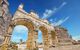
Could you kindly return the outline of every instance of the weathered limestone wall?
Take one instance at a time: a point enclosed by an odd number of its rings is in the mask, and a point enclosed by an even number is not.
[[[10,13],[9,12],[8,8],[8,4],[7,0],[0,0],[0,36],[4,38],[2,39],[3,41],[5,37],[4,37],[6,33],[6,31],[9,25],[11,18],[12,18]],[[2,5],[2,3],[3,3],[3,4]]]
[[[55,29],[57,36],[59,44],[62,45],[72,44],[72,40],[69,35],[68,32],[68,30],[64,28],[60,27],[55,27]]]

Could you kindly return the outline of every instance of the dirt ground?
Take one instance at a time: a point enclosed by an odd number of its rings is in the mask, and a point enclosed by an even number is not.
[[[80,45],[70,45],[68,46],[60,46],[53,48],[48,49],[50,50],[80,50]]]

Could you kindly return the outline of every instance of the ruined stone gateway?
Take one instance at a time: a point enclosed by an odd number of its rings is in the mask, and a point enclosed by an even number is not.
[[[13,30],[16,25],[23,25],[27,27],[29,31],[28,34],[28,39],[26,43],[27,47],[26,45],[27,49],[32,50],[37,47],[38,32],[38,29],[42,31],[43,41],[44,46],[43,49],[45,50],[49,50],[49,48],[53,43],[55,46],[59,44],[58,43],[57,35],[53,26],[51,26],[47,20],[45,20],[39,19],[38,15],[36,13],[32,12],[28,13],[23,10],[23,4],[20,5],[12,18],[11,14],[9,12],[8,8],[9,4],[8,4],[7,0],[0,0],[0,37],[2,37],[0,41],[2,41],[2,43],[0,43],[0,50],[8,50],[8,46],[9,46],[12,33]]]

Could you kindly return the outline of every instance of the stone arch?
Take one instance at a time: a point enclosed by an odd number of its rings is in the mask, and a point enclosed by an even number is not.
[[[29,31],[28,32],[28,41],[26,42],[27,46],[27,48],[32,50],[32,48],[33,50],[35,46],[34,45],[34,25],[32,21],[28,19],[24,18],[19,18],[12,20],[12,21],[9,26],[7,30],[7,35],[5,37],[4,44],[7,45],[9,44],[10,40],[12,34],[11,33],[13,29],[16,25],[23,25],[27,27]]]
[[[31,30],[31,29],[34,30],[34,25],[32,21],[28,19],[24,18],[18,18],[13,20],[12,19],[11,25],[23,25],[27,27],[27,28]]]
[[[42,32],[43,39],[43,43],[44,45],[43,50],[48,50],[49,48],[49,41],[48,30],[45,26],[40,26],[39,28]]]

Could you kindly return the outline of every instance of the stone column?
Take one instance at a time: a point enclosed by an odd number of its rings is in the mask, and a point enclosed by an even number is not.
[[[43,40],[44,46],[43,50],[49,50],[49,39],[47,31],[45,35],[43,32]]]
[[[53,46],[52,45],[52,42],[51,31],[49,34],[49,47]]]
[[[14,26],[9,26],[7,33],[7,39],[8,37],[7,44],[10,44],[10,41],[12,33]]]
[[[29,50],[33,50],[35,45],[34,40],[34,31],[33,30],[29,30],[27,43],[27,49]]]
[[[10,41],[11,35],[7,34],[6,33],[5,38],[4,44],[8,44],[6,45],[10,44]]]
[[[57,36],[57,34],[55,38],[56,40],[55,41],[56,47],[59,45]]]
[[[52,46],[55,46],[56,39],[56,35],[54,31],[51,31],[51,35],[52,41]]]
[[[53,46],[57,46],[58,45],[58,41],[56,32],[55,31],[51,31],[51,32],[52,44]]]
[[[38,40],[37,42],[38,38],[38,30],[35,30],[34,36],[35,48],[39,47],[38,46]]]

